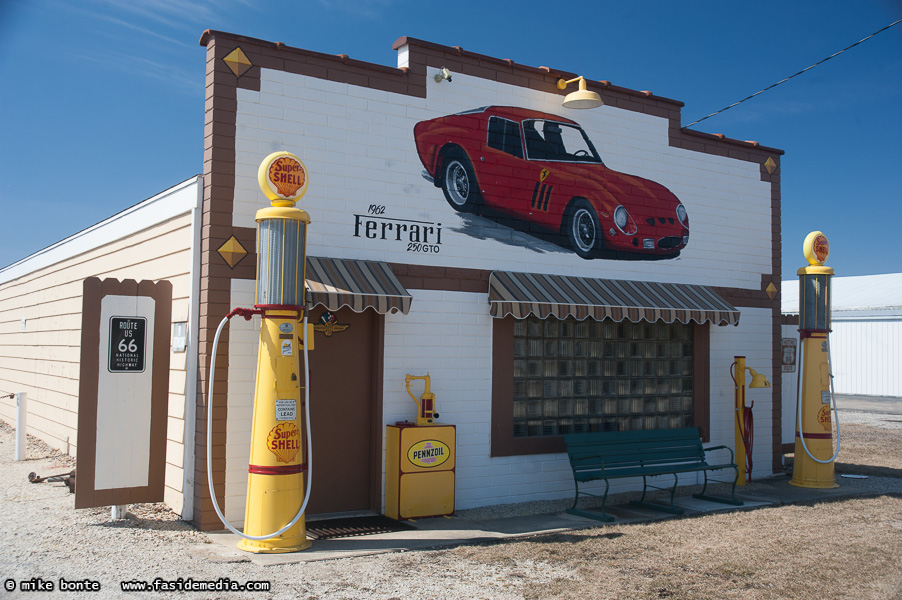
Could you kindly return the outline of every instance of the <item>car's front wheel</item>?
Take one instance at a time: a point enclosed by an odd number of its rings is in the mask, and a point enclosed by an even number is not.
[[[471,166],[467,159],[453,154],[444,160],[442,172],[442,187],[446,200],[456,210],[463,212],[474,212],[479,202],[480,195],[477,182]]]
[[[593,207],[588,201],[582,198],[577,198],[570,205],[564,225],[569,243],[576,254],[585,259],[592,259],[597,255],[602,245],[602,232],[599,220]]]

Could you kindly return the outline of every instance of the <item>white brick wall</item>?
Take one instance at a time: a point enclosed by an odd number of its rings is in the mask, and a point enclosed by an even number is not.
[[[560,96],[456,74],[451,84],[428,81],[428,99],[416,98],[263,69],[260,92],[238,89],[237,165],[234,225],[251,227],[256,210],[266,205],[255,179],[260,161],[273,150],[290,150],[302,158],[310,171],[310,189],[299,204],[312,215],[307,252],[316,255],[474,268],[546,272],[614,278],[625,278],[758,288],[761,273],[771,273],[771,185],[761,181],[757,164],[668,147],[667,120],[607,106],[594,110],[573,111],[560,107]],[[670,188],[688,208],[691,226],[690,244],[678,259],[663,261],[584,261],[568,250],[474,216],[460,215],[447,205],[440,190],[421,177],[422,168],[415,151],[413,127],[419,121],[490,104],[517,105],[573,118],[587,130],[607,165],[613,169],[650,178]],[[442,223],[442,243],[440,254],[409,253],[405,242],[354,237],[354,214],[365,214],[370,204],[384,205],[386,217]],[[474,220],[493,228],[504,240],[471,236],[461,232]]]
[[[491,324],[485,294],[415,291],[410,314],[386,316],[385,399],[385,424],[415,417],[415,406],[400,384],[407,373],[422,374],[429,370],[441,421],[458,425],[457,508],[462,509],[493,504],[569,497],[573,492],[572,479],[565,455],[537,455],[513,457],[490,457],[491,388]],[[762,309],[745,309],[739,327],[711,327],[711,445],[733,445],[733,390],[729,369],[735,355],[745,355],[750,366],[770,376],[770,312]],[[772,396],[770,390],[748,390],[748,398],[755,401],[754,476],[770,475],[771,419],[770,409]],[[618,482],[612,486],[612,493],[636,488],[635,482]],[[686,483],[694,483],[691,476],[681,478]]]
[[[428,98],[420,99],[263,69],[260,93],[238,89],[238,129],[234,226],[252,227],[255,212],[266,204],[255,181],[258,165],[268,153],[284,149],[298,154],[310,171],[310,189],[299,204],[313,219],[308,232],[308,254],[440,266],[543,272],[601,277],[667,281],[758,289],[762,274],[771,272],[771,185],[760,181],[758,165],[668,147],[667,120],[609,107],[591,111],[569,111],[561,107],[559,96],[456,74],[452,84],[428,82]],[[416,155],[412,128],[419,121],[490,104],[517,105],[573,118],[587,130],[607,165],[616,170],[647,177],[668,186],[686,206],[690,216],[692,239],[680,258],[666,261],[584,261],[571,252],[497,225],[479,239],[461,232],[474,217],[460,215],[449,208],[440,191],[420,176],[423,169]],[[430,373],[441,421],[458,426],[456,507],[462,509],[493,504],[570,497],[574,489],[565,454],[493,458],[490,454],[492,324],[486,294],[410,290],[414,298],[410,313],[385,316],[383,425],[415,417],[415,406],[404,389],[404,375]],[[711,327],[711,407],[712,443],[733,446],[733,390],[728,369],[735,355],[746,355],[749,365],[769,375],[771,319],[768,309],[743,309],[740,327]],[[246,324],[251,334],[246,341],[235,334],[230,349],[230,384],[229,428],[227,516],[237,522],[243,519],[246,472],[255,361],[256,325]],[[407,243],[353,237],[354,214],[365,214],[370,203],[385,206],[385,216],[442,224],[442,242],[440,254],[407,253]],[[771,440],[770,391],[754,389],[748,396],[756,402],[755,476],[769,475]],[[235,282],[232,304],[252,303],[253,282]],[[636,488],[635,481],[612,485],[612,493]],[[235,369],[246,363],[249,374]]]
[[[458,427],[456,507],[460,509],[496,504],[571,497],[573,490],[572,476],[564,454],[492,457],[490,447],[492,352],[492,326],[486,294],[420,290],[411,290],[414,299],[409,314],[385,315],[384,400],[383,425],[416,418],[416,406],[405,391],[404,376],[429,374],[441,421]],[[229,349],[229,412],[225,514],[236,526],[243,522],[259,321],[248,321],[232,319]],[[711,386],[710,395],[711,445],[734,446],[734,391],[729,369],[735,355],[744,355],[748,365],[772,379],[770,356],[770,310],[743,308],[740,326],[711,327]],[[771,475],[772,411],[771,389],[747,389],[747,401],[754,401],[755,433],[753,478]],[[253,282],[233,282],[233,305],[242,306],[253,304]],[[638,480],[612,482],[611,494],[641,488]],[[689,475],[681,477],[681,483],[690,484],[698,480]],[[413,383],[412,390],[417,397],[422,391],[421,383]]]
[[[458,509],[494,504],[558,497],[565,493],[570,476],[565,457],[558,455],[492,458],[490,447],[492,364],[492,327],[487,294],[416,290],[410,313],[406,315],[390,315],[386,317],[386,346],[384,388],[384,423],[388,425],[400,420],[416,418],[416,407],[405,391],[403,383],[406,374],[422,375],[429,372],[441,422],[457,425],[456,504]],[[422,389],[414,388],[415,396]]]
[[[711,327],[710,403],[711,445],[726,445],[732,448],[735,442],[735,413],[733,409],[735,393],[729,370],[735,356],[746,356],[746,366],[766,376],[769,381],[773,381],[771,353],[771,312],[767,309],[743,308],[739,326]],[[773,437],[772,425],[773,388],[748,389],[752,377],[746,376],[746,403],[755,402],[754,413],[753,478],[770,476],[772,472],[771,457]]]

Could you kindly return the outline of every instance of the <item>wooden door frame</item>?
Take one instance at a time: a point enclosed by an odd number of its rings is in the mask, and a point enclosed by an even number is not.
[[[373,320],[372,342],[373,370],[372,374],[373,390],[370,400],[371,406],[371,428],[370,467],[371,471],[370,510],[382,514],[383,432],[384,428],[383,417],[384,345],[385,323],[384,314],[376,314]]]

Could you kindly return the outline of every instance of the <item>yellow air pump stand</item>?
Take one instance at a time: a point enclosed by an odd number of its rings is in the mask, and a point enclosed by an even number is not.
[[[431,380],[428,374],[424,376],[406,375],[407,392],[418,406],[417,423],[403,421],[387,427],[385,515],[395,519],[405,519],[441,516],[453,514],[455,501],[456,429],[454,425],[439,424],[433,420],[439,416],[435,411],[435,396],[431,391]],[[425,390],[418,400],[409,390],[413,380],[425,380]]]

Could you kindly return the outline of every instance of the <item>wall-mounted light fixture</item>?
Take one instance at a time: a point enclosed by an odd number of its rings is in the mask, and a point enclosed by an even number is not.
[[[596,108],[602,106],[603,102],[598,93],[587,90],[585,78],[581,76],[570,80],[559,79],[557,82],[558,89],[564,90],[568,84],[579,81],[579,89],[567,95],[562,104],[565,108],[582,109]]]
[[[436,83],[440,83],[444,80],[451,82],[452,78],[452,74],[448,68],[442,67],[439,73],[435,74],[433,78]]]

